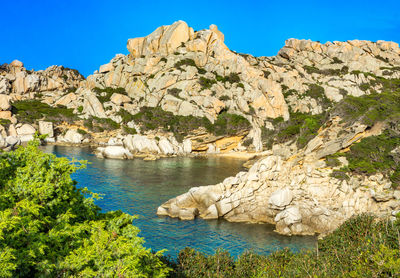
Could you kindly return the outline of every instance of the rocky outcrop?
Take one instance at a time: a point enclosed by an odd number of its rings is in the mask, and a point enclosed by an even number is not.
[[[16,60],[9,64],[4,64],[0,66],[0,94],[5,94],[17,99],[33,97],[34,93],[40,93],[52,95],[56,92],[62,92],[70,88],[78,88],[84,79],[84,78],[78,71],[60,66],[51,66],[45,70],[35,71],[30,71],[25,69],[22,62]]]
[[[186,193],[170,200],[159,207],[157,211],[158,215],[167,215],[184,219],[192,219],[197,216],[207,219],[225,218],[229,221],[241,222],[270,223],[275,224],[277,232],[287,235],[325,234],[336,228],[352,215],[370,211],[379,215],[388,215],[400,209],[399,191],[394,190],[391,186],[391,182],[379,174],[368,177],[353,175],[350,180],[340,180],[331,176],[334,169],[339,169],[327,166],[323,158],[328,155],[345,150],[353,143],[364,137],[378,134],[379,130],[374,129],[368,130],[366,125],[358,124],[347,126],[338,118],[334,118],[321,129],[318,135],[303,149],[286,157],[270,151],[269,155],[255,163],[247,172],[240,172],[236,176],[227,178],[221,184],[192,188]]]

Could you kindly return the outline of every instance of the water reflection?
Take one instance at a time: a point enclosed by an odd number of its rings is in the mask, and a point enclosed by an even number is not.
[[[53,146],[47,146],[42,148],[47,152],[52,152],[59,156],[88,160],[90,163],[87,168],[75,173],[73,177],[79,182],[79,186],[85,186],[94,192],[104,194],[104,198],[96,202],[104,211],[120,209],[125,212],[140,216],[133,223],[141,229],[140,235],[146,239],[145,246],[155,250],[168,249],[167,254],[174,256],[184,247],[189,246],[210,254],[215,252],[215,248],[223,248],[236,255],[250,249],[263,254],[285,247],[297,250],[313,246],[315,242],[314,237],[285,237],[274,233],[271,225],[232,223],[222,220],[206,221],[198,218],[192,221],[182,221],[165,217],[158,217],[155,212],[158,206],[169,199],[185,192],[192,186],[199,186],[217,183],[241,170],[242,160],[217,157],[207,158],[172,158],[155,161],[131,160],[121,160],[99,159],[92,154],[88,148]]]

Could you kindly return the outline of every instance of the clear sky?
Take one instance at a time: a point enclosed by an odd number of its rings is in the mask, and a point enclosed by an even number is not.
[[[300,0],[264,1],[167,1],[149,0],[145,1],[97,0],[0,0],[0,12],[2,23],[0,35],[0,64],[9,63],[15,59],[21,60],[28,69],[40,70],[55,64],[77,69],[86,76],[92,73],[101,65],[106,63],[118,53],[127,54],[126,41],[130,38],[145,36],[161,25],[168,25],[178,20],[183,20],[196,30],[207,28],[211,24],[216,24],[225,35],[225,42],[229,48],[238,52],[249,53],[258,56],[271,56],[276,54],[287,38],[309,39],[324,42],[328,41],[357,39],[372,40],[388,40],[400,42],[400,0],[338,0],[304,1]]]

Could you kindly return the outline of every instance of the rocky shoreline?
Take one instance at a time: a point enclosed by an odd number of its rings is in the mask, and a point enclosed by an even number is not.
[[[368,212],[384,217],[395,215],[400,209],[400,49],[398,43],[385,41],[374,42],[357,40],[321,43],[308,40],[288,39],[276,56],[258,57],[229,50],[224,41],[224,34],[214,25],[196,32],[182,20],[160,27],[146,37],[129,39],[127,43],[128,55],[119,54],[86,78],[74,70],[55,65],[40,71],[29,70],[18,60],[0,66],[0,149],[8,151],[23,143],[33,139],[36,132],[48,135],[45,141],[51,144],[71,144],[96,146],[96,154],[103,158],[124,159],[139,157],[149,160],[173,156],[212,155],[255,156],[248,164],[249,172],[241,172],[219,184],[195,188],[159,206],[157,214],[186,219],[201,217],[207,219],[222,218],[233,221],[275,224],[277,232],[287,235],[306,234],[327,234],[353,215]]]

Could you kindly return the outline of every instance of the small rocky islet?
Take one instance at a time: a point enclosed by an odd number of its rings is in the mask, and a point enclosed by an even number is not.
[[[76,70],[55,66],[39,71],[28,70],[18,60],[0,66],[0,147],[9,151],[24,142],[32,140],[36,132],[47,135],[46,142],[60,144],[87,144],[95,146],[97,155],[106,158],[128,159],[138,157],[148,160],[177,155],[226,154],[248,153],[255,158],[250,168],[216,185],[194,187],[187,192],[160,205],[156,213],[186,220],[200,217],[207,219],[223,218],[229,221],[274,224],[277,232],[286,235],[327,235],[352,216],[368,212],[380,217],[394,217],[400,210],[400,125],[400,49],[397,43],[385,41],[372,42],[356,40],[323,44],[307,40],[288,39],[275,57],[258,57],[234,52],[225,45],[223,33],[214,25],[205,30],[195,31],[182,20],[167,26],[162,26],[146,37],[129,39],[127,45],[129,55],[118,54],[108,63],[86,78]]]

